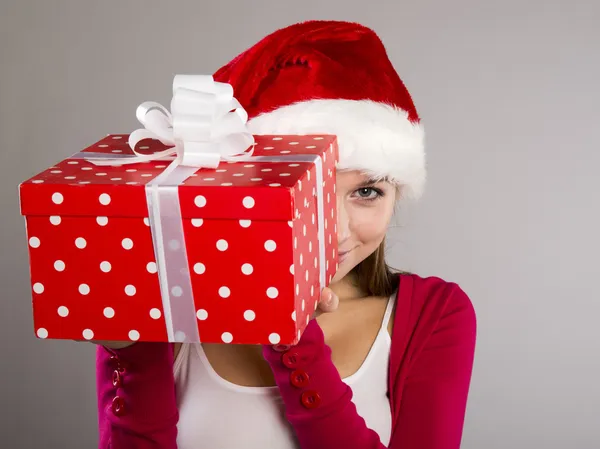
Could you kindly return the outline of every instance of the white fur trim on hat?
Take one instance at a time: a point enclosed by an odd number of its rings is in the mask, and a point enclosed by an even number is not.
[[[408,121],[408,114],[403,110],[393,106],[368,100],[322,99],[314,99],[285,106],[259,115],[248,122],[248,129],[255,135],[289,134],[293,135],[332,134],[337,136],[340,156],[338,169],[358,170],[377,178],[386,178],[402,186],[402,196],[414,199],[419,198],[423,191],[426,177],[424,142],[424,131],[422,125]]]

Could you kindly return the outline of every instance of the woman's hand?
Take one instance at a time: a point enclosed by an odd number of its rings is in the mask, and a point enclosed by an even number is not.
[[[339,299],[337,295],[329,287],[325,287],[322,291],[317,310],[313,316],[314,319],[322,313],[328,313],[333,312],[338,309],[339,303]]]

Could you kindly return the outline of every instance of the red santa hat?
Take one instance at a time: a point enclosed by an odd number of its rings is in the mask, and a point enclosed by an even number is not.
[[[248,128],[254,134],[332,134],[337,136],[340,154],[339,169],[360,170],[375,178],[385,178],[402,186],[402,196],[416,198],[422,193],[426,177],[423,128],[410,95],[391,63],[382,42],[373,31],[359,24],[335,21],[310,21],[293,25],[274,32],[238,56],[215,73],[214,80],[231,84],[236,97],[249,114]]]

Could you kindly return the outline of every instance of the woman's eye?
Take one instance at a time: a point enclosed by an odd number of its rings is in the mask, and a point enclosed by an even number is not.
[[[380,192],[373,188],[367,187],[363,188],[361,188],[356,191],[357,195],[362,199],[375,199],[381,195]]]

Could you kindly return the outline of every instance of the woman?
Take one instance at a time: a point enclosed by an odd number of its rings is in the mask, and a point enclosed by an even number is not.
[[[378,37],[369,29],[352,23],[311,21],[276,31],[214,74],[216,80],[232,84],[236,96],[250,115],[249,128],[254,134],[337,134],[341,156],[337,178],[339,269],[329,288],[323,290],[320,311],[295,347],[209,344],[125,343],[106,342],[97,349],[100,449],[298,448],[307,449],[365,449],[369,448],[422,449],[450,449],[459,448],[472,368],[475,342],[475,316],[470,300],[458,286],[439,279],[392,273],[384,261],[384,237],[398,197],[419,197],[425,180],[423,132],[409,93],[394,70]]]

